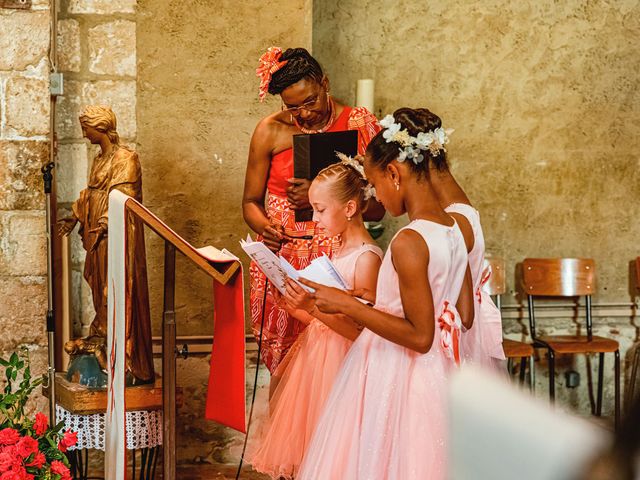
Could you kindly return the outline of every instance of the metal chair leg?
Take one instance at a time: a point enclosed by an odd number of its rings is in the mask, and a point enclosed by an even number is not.
[[[158,447],[152,447],[150,450],[150,455],[147,466],[146,475],[146,480],[152,480],[155,478],[154,477],[151,472],[152,472],[152,463],[155,463],[155,459],[157,458],[158,452]]]
[[[535,391],[535,356],[533,355],[529,357],[529,371],[530,389],[533,394]]]
[[[603,385],[604,363],[604,358],[605,354],[600,352],[599,356],[598,373],[597,400],[596,403],[596,416],[601,416],[602,410]]]
[[[615,392],[615,428],[617,432],[620,424],[620,374],[620,354],[618,349],[614,353],[614,364],[615,386],[614,384]]]
[[[547,351],[548,362],[549,372],[549,391],[551,405],[555,403],[555,353],[550,347]]]
[[[141,460],[140,465],[139,476],[140,480],[145,480],[145,470],[148,457],[149,448],[142,448],[141,451]]]
[[[527,357],[521,357],[520,362],[520,373],[519,371],[520,383],[521,385],[524,384],[525,377],[526,371],[526,365]]]

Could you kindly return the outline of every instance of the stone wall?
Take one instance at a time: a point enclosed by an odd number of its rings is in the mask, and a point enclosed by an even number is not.
[[[258,119],[280,106],[275,97],[260,105],[254,71],[258,57],[268,45],[311,46],[328,72],[334,94],[352,104],[356,78],[376,78],[378,115],[404,105],[428,106],[443,116],[446,125],[456,129],[450,148],[452,168],[481,212],[489,250],[508,259],[509,294],[505,300],[505,327],[510,336],[521,338],[526,329],[525,311],[516,289],[516,264],[526,256],[591,256],[597,260],[600,284],[596,301],[597,333],[615,336],[625,349],[638,337],[628,262],[637,255],[636,240],[640,234],[633,207],[640,201],[638,83],[635,77],[640,61],[635,43],[640,25],[636,2],[509,2],[505,0],[455,4],[353,0],[250,2],[238,3],[135,0],[61,0],[58,42],[60,69],[65,75],[65,94],[58,102],[56,125],[59,143],[57,176],[58,198],[63,214],[85,185],[90,162],[97,151],[83,140],[77,117],[83,104],[109,103],[118,115],[121,137],[138,149],[143,167],[145,203],[194,245],[214,244],[240,253],[236,243],[248,230],[241,218],[240,203],[249,138]],[[39,169],[49,155],[48,53],[50,8],[48,0],[34,0],[31,11],[0,10],[0,318],[2,356],[23,344],[29,345],[38,374],[46,364],[44,316],[46,309],[46,259],[43,194]],[[236,462],[242,437],[202,419],[209,357],[195,356],[179,362],[178,382],[184,389],[184,404],[179,411],[178,461]],[[211,286],[203,275],[179,259],[177,310],[180,335],[211,334]],[[93,316],[88,288],[82,279],[83,251],[75,232],[71,244],[73,317],[76,334],[84,334]],[[162,272],[162,245],[149,234],[147,238],[154,333],[159,333]],[[553,333],[559,320],[572,324],[572,309],[548,309],[542,327]],[[560,398],[585,411],[585,376],[579,390],[560,389]],[[562,360],[558,370],[582,369],[583,361]],[[404,220],[387,220],[385,242]],[[545,385],[544,361],[539,362],[538,384]],[[613,388],[609,381],[605,395],[610,400]]]
[[[100,149],[91,145],[83,138],[78,116],[83,106],[91,104],[102,104],[111,106],[118,118],[118,130],[122,141],[135,147],[136,135],[136,33],[135,0],[61,0],[58,27],[59,70],[65,75],[65,94],[59,98],[56,114],[56,131],[59,143],[57,176],[58,200],[61,215],[67,215],[71,204],[86,185],[91,162]],[[70,235],[71,265],[71,312],[75,335],[86,335],[94,314],[90,290],[82,275],[85,254],[77,229]]]
[[[260,118],[279,108],[278,98],[271,98],[262,105],[258,99],[258,81],[255,70],[259,56],[271,45],[311,47],[311,0],[298,1],[196,2],[139,0],[137,10],[138,71],[137,88],[138,144],[144,179],[145,204],[195,246],[211,244],[241,255],[238,242],[249,231],[242,218],[241,200],[250,135]],[[178,384],[185,388],[185,405],[179,409],[178,438],[178,462],[236,462],[243,437],[203,419],[209,357],[201,356],[178,361]],[[204,274],[188,263],[179,254],[177,262],[176,316],[179,335],[212,335],[211,282]],[[163,246],[152,233],[147,234],[150,291],[154,332],[159,333],[162,302]],[[268,376],[262,376],[260,386],[268,382]],[[254,378],[249,370],[248,382]]]
[[[517,338],[526,338],[526,305],[519,294],[517,264],[527,257],[582,256],[596,259],[599,287],[594,300],[597,332],[620,340],[623,351],[638,337],[634,304],[636,295],[628,263],[638,255],[640,187],[640,90],[636,72],[640,67],[640,53],[635,42],[640,32],[640,7],[637,2],[523,1],[448,2],[331,0],[314,3],[313,51],[329,73],[334,94],[348,102],[354,101],[357,78],[376,79],[376,113],[383,116],[402,106],[426,106],[441,116],[446,127],[456,129],[448,148],[451,168],[481,213],[488,251],[507,259],[508,294],[504,296],[505,330]],[[574,310],[569,308],[549,310],[542,329],[548,333],[565,331],[559,324],[574,329]],[[387,218],[384,242],[407,220]],[[557,382],[562,394],[584,403],[584,391],[566,391],[561,375]],[[539,382],[544,396],[544,361],[540,362]],[[574,366],[567,358],[560,363],[560,373]]]
[[[0,8],[0,300],[0,356],[6,358],[23,345],[29,348],[34,375],[46,373],[47,359],[46,314],[47,308],[45,200],[40,169],[49,160],[49,61],[48,56],[50,39],[49,20],[49,1],[36,0],[29,11]],[[38,395],[32,407],[47,411],[46,400]]]

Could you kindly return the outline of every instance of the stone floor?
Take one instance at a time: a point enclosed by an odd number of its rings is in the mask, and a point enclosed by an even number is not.
[[[197,466],[190,466],[178,467],[176,477],[181,480],[230,480],[234,479],[237,471],[237,465],[199,465]],[[240,476],[240,480],[268,480],[270,477],[255,472],[250,467],[243,468]]]
[[[207,464],[199,465],[188,465],[183,466],[179,465],[176,470],[176,479],[183,480],[234,480],[237,470],[237,465],[229,465],[219,464],[215,465]],[[239,480],[269,480],[269,477],[255,472],[249,467],[243,467]],[[94,479],[104,478],[103,472],[89,472],[89,478]],[[155,480],[160,480],[164,477],[159,469],[156,473]],[[161,466],[159,463],[158,467],[160,470]]]

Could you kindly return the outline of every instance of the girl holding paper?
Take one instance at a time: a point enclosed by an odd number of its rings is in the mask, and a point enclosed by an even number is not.
[[[380,269],[374,309],[362,304],[347,293],[300,279],[304,284],[316,290],[310,295],[321,312],[347,315],[365,328],[348,353],[325,404],[296,480],[338,479],[403,480],[444,480],[446,476],[447,441],[447,384],[451,370],[460,363],[459,341],[462,327],[471,328],[474,319],[473,294],[465,240],[456,222],[442,207],[430,181],[431,167],[441,170],[446,167],[447,132],[442,128],[440,118],[426,109],[401,109],[380,122],[386,128],[373,139],[367,149],[365,168],[367,178],[376,190],[376,195],[390,214],[397,216],[407,213],[411,222],[399,231],[391,242]]]
[[[270,401],[270,417],[260,433],[257,451],[248,454],[249,461],[257,471],[269,474],[273,478],[295,478],[322,407],[344,358],[353,341],[359,335],[361,328],[347,317],[340,315],[323,314],[314,309],[314,304],[298,285],[290,279],[284,307],[289,314],[308,325],[274,373],[279,379]],[[361,289],[374,292],[383,253],[368,233],[363,222],[362,213],[365,203],[367,183],[363,175],[363,168],[357,160],[342,156],[342,162],[322,170],[313,182],[309,191],[309,198],[314,210],[314,220],[329,236],[340,235],[343,241],[331,260],[351,289]]]

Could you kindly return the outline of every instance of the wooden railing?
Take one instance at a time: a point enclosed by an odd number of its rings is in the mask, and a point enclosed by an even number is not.
[[[237,261],[221,264],[212,264],[204,258],[188,243],[164,224],[154,215],[139,203],[126,201],[126,209],[128,213],[139,219],[160,237],[164,240],[164,297],[162,334],[163,418],[163,479],[172,480],[176,479],[176,437],[175,433],[176,419],[176,327],[175,304],[176,252],[181,253],[214,280],[225,285],[239,269],[241,263]]]

